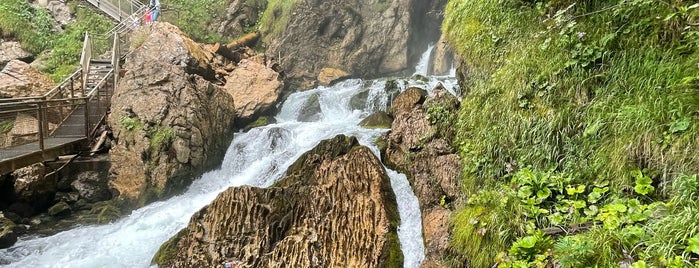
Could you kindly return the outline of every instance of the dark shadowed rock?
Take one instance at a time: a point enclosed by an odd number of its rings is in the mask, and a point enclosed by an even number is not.
[[[13,171],[12,176],[15,178],[14,183],[14,194],[16,202],[28,204],[36,211],[42,211],[52,204],[57,189],[55,180],[44,176],[46,172],[44,165],[40,163]]]
[[[402,254],[397,238],[396,230],[398,222],[397,208],[389,179],[377,158],[366,147],[360,146],[355,138],[339,136],[332,139],[321,142],[317,147],[301,156],[289,169],[286,176],[273,186],[266,189],[255,188],[246,186],[228,189],[222,193],[208,206],[193,215],[188,227],[164,244],[154,259],[161,267],[217,267],[224,261],[238,260],[245,267],[402,267]]]
[[[0,212],[0,249],[8,248],[15,244],[18,238],[18,234],[15,231],[16,224],[10,220],[5,218]]]
[[[48,215],[59,218],[65,217],[71,214],[71,207],[65,202],[64,201],[60,201],[60,202],[54,205],[48,209]]]

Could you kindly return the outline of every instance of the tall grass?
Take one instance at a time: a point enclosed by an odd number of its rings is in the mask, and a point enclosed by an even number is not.
[[[43,9],[35,9],[27,0],[4,0],[0,2],[0,35],[7,37],[13,37],[20,41],[23,47],[32,54],[37,54],[50,47],[54,34],[52,31],[54,25],[51,16],[47,10]]]
[[[612,191],[622,196],[633,194],[634,181],[631,170],[643,170],[652,177],[657,190],[651,199],[666,200],[673,196],[670,187],[680,174],[699,174],[699,130],[696,125],[699,120],[699,48],[691,38],[699,29],[693,26],[677,27],[683,21],[662,19],[690,5],[691,1],[561,1],[484,0],[480,1],[450,0],[447,6],[443,28],[449,43],[462,58],[470,77],[461,83],[465,93],[458,117],[456,142],[464,164],[463,181],[465,197],[484,189],[495,191],[508,183],[510,171],[527,166],[544,170],[553,169],[581,183],[603,180],[611,181]],[[484,256],[479,252],[508,247],[513,239],[484,239],[475,234],[469,220],[475,216],[501,220],[503,226],[519,226],[516,220],[506,215],[512,211],[497,209],[481,211],[479,207],[467,204],[460,208],[452,221],[453,233],[452,246],[476,267],[485,267],[492,254]],[[593,249],[607,265],[623,259],[621,252],[609,250],[615,245]],[[620,234],[599,231],[590,234],[613,238]],[[699,17],[695,10],[683,18],[691,20]],[[481,241],[472,245],[467,241]]]

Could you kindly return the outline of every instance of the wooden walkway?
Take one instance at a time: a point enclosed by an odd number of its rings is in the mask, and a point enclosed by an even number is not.
[[[110,31],[102,35],[102,38],[113,38],[111,54],[111,59],[103,60],[93,60],[93,54],[100,55],[105,51],[93,51],[91,37],[86,33],[79,69],[69,77],[45,95],[25,98],[0,99],[0,123],[12,122],[12,129],[18,128],[18,133],[22,133],[16,141],[12,133],[0,133],[0,147],[0,176],[26,166],[45,161],[51,161],[62,155],[88,151],[91,143],[101,122],[105,120],[110,104],[114,88],[118,82],[119,64],[122,54],[120,35],[128,33],[144,15],[147,6],[137,0],[86,0],[120,23]],[[33,137],[33,140],[22,141],[28,137]]]

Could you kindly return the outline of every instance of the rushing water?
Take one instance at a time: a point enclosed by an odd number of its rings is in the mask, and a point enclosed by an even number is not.
[[[276,118],[278,123],[253,129],[245,133],[236,134],[227,152],[220,169],[208,172],[194,182],[185,193],[167,200],[154,203],[132,212],[129,216],[107,225],[81,227],[46,237],[23,238],[12,248],[0,250],[0,263],[10,262],[9,267],[149,267],[151,259],[161,244],[187,225],[192,214],[212,201],[221,192],[232,186],[248,185],[267,187],[283,176],[287,168],[303,153],[312,148],[322,140],[343,134],[357,137],[360,143],[371,148],[378,157],[378,150],[372,141],[387,130],[371,130],[362,128],[357,125],[363,118],[376,111],[385,110],[390,100],[384,89],[385,79],[366,81],[355,79],[345,81],[330,87],[320,87],[309,91],[292,94],[285,102]],[[424,257],[421,220],[418,202],[405,176],[392,170],[387,169],[397,200],[401,222],[398,233],[405,259],[405,267],[418,267]],[[429,81],[413,80],[398,80],[401,91],[410,86],[418,86],[430,90],[439,82],[453,93],[458,93],[453,76],[441,77],[429,77]],[[313,122],[299,122],[297,118],[306,100],[314,94],[318,95],[321,108],[319,119]],[[365,90],[370,91],[363,109],[351,110],[349,102],[353,95]]]

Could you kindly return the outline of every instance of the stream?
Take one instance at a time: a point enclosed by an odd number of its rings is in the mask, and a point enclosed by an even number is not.
[[[6,267],[150,267],[152,257],[161,245],[180,230],[186,227],[192,214],[213,201],[219,193],[230,187],[245,185],[268,187],[284,176],[287,168],[302,154],[311,149],[321,141],[342,134],[356,137],[362,145],[369,146],[378,157],[378,149],[374,144],[374,140],[389,129],[370,130],[359,127],[358,123],[367,116],[377,111],[386,111],[391,95],[383,89],[387,79],[365,80],[353,79],[344,81],[329,87],[320,87],[307,91],[292,94],[282,105],[276,123],[235,134],[220,168],[203,174],[182,194],[163,201],[156,202],[134,211],[129,215],[110,224],[79,227],[47,237],[22,237],[12,248],[0,250],[0,263],[9,263]],[[395,171],[387,169],[397,200],[401,222],[398,232],[406,268],[418,268],[424,257],[421,216],[418,202],[405,176]],[[427,76],[421,79],[395,79],[401,91],[411,86],[418,86],[429,91],[440,82],[449,90],[458,88],[452,71],[448,76]],[[321,110],[313,122],[300,122],[298,119],[306,100],[317,94]],[[350,109],[352,96],[364,91],[369,91],[365,104],[359,109]],[[432,47],[429,48],[416,68],[416,74],[426,75],[427,63]]]

